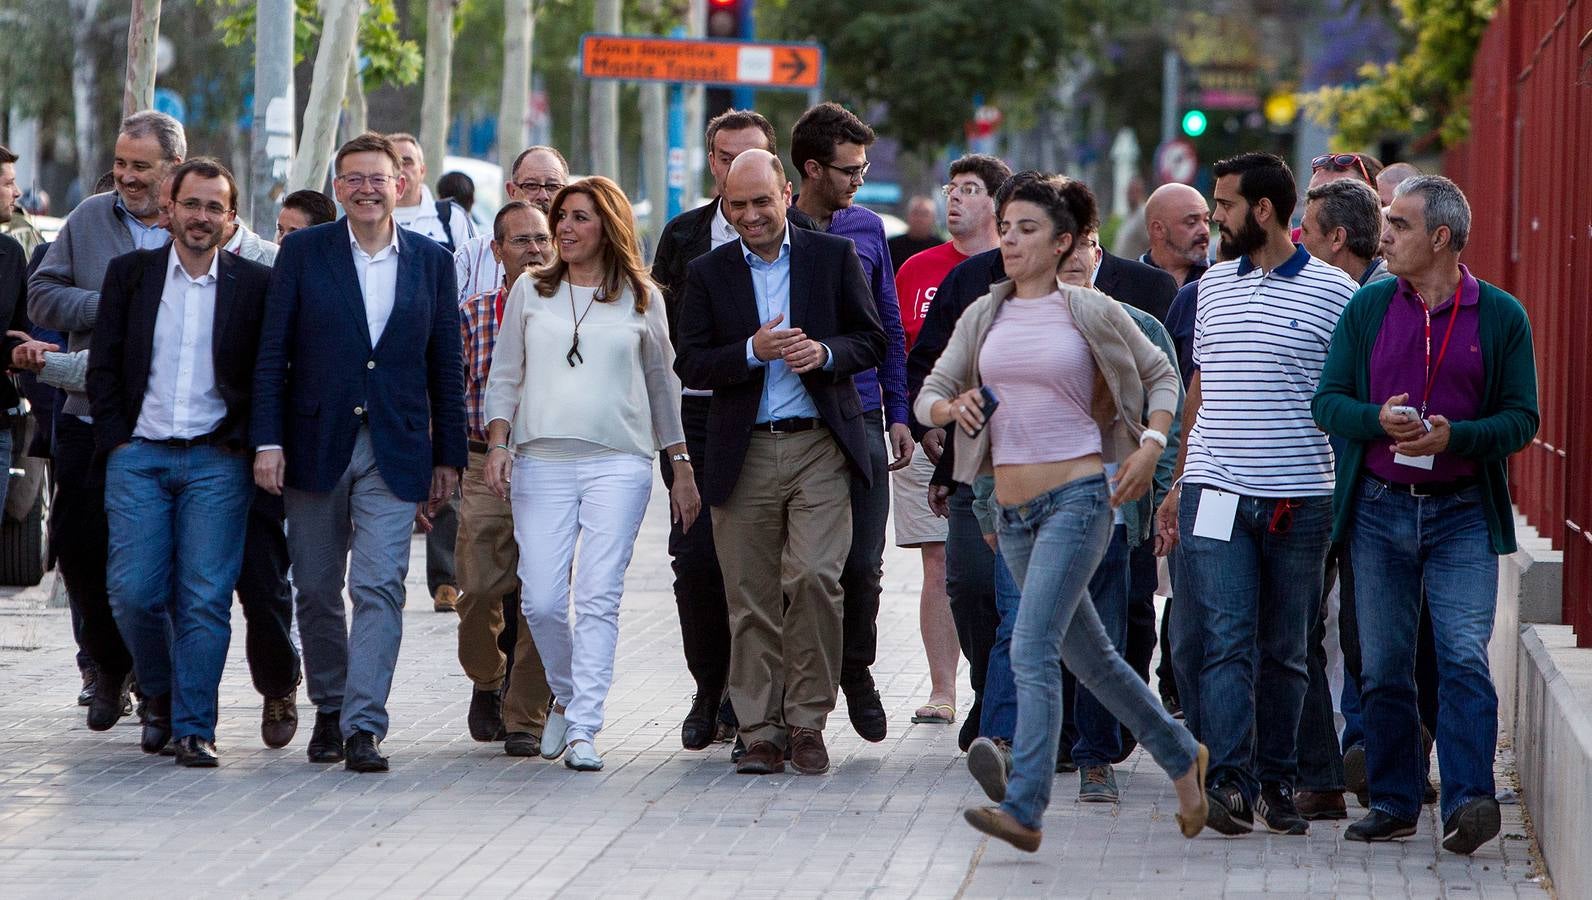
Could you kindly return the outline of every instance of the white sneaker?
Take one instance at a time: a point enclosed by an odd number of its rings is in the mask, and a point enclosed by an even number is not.
[[[577,740],[569,745],[563,757],[564,763],[568,768],[579,771],[598,771],[602,769],[604,762],[602,757],[595,750],[593,743],[589,740]]]
[[[564,752],[567,746],[567,735],[568,723],[564,715],[554,710],[550,710],[544,727],[541,744],[541,756],[545,759],[551,760],[558,759]]]

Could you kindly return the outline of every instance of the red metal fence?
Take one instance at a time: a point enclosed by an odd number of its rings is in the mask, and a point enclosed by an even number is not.
[[[1565,552],[1563,620],[1575,627],[1579,646],[1592,646],[1592,0],[1506,0],[1484,37],[1473,68],[1472,131],[1469,141],[1446,154],[1445,171],[1465,189],[1473,210],[1473,228],[1463,259],[1479,277],[1497,283],[1520,299],[1530,314],[1534,331],[1542,420],[1538,438],[1511,461],[1511,491],[1529,522]]]

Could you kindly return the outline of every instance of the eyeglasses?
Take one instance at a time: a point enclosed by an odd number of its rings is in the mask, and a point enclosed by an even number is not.
[[[514,183],[522,193],[529,194],[538,193],[555,194],[566,185],[561,182],[551,181],[545,182],[526,181]]]
[[[846,176],[849,181],[862,183],[870,168],[871,163],[864,163],[858,166],[844,167],[836,166],[829,163],[823,163],[824,167],[840,173]]]
[[[944,197],[959,196],[963,198],[971,198],[987,192],[982,185],[972,182],[967,182],[960,185],[954,184],[946,184],[941,186],[940,191]]]
[[[381,190],[396,181],[396,177],[383,174],[376,174],[368,175],[360,173],[349,173],[337,176],[336,180],[341,182],[351,189],[360,190],[367,186],[375,190]]]
[[[1311,169],[1313,173],[1329,166],[1335,171],[1343,171],[1357,166],[1360,173],[1367,183],[1374,183],[1366,168],[1362,159],[1356,154],[1328,154],[1315,157],[1311,162]]]
[[[233,211],[217,202],[204,203],[196,199],[191,198],[177,203],[181,208],[190,214],[203,214],[210,218],[221,218]]]
[[[527,247],[532,245],[541,246],[550,246],[552,242],[551,236],[547,235],[526,236],[522,235],[511,238],[506,241],[509,246],[517,250],[523,250]]]

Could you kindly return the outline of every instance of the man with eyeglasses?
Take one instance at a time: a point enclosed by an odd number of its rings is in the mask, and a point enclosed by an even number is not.
[[[368,132],[342,145],[335,158],[335,189],[346,218],[291,234],[284,242],[273,276],[256,370],[251,438],[257,449],[253,475],[260,488],[284,495],[308,694],[318,711],[307,755],[316,764],[343,761],[351,772],[386,772],[389,764],[379,750],[389,722],[386,706],[401,641],[410,538],[415,517],[432,512],[454,494],[467,455],[457,291],[451,257],[440,246],[396,225],[391,211],[406,184],[392,142]],[[343,590],[346,581],[353,604],[352,627],[345,620]]]
[[[460,663],[473,685],[467,720],[470,737],[483,743],[502,739],[508,756],[537,756],[550,698],[543,667],[519,603],[518,556],[510,504],[488,488],[483,475],[489,448],[483,399],[498,331],[507,297],[521,275],[550,261],[554,253],[549,225],[543,210],[524,200],[508,200],[495,215],[491,248],[505,275],[500,286],[470,297],[459,307],[464,360],[469,463],[463,474],[456,553],[460,589],[458,651]],[[511,655],[499,647],[506,635]]]
[[[220,763],[215,744],[219,687],[230,637],[231,596],[242,565],[247,514],[253,494],[247,437],[256,353],[271,270],[218,248],[236,207],[237,188],[229,170],[213,159],[196,157],[173,172],[172,244],[117,257],[106,270],[91,347],[87,384],[97,445],[107,456],[104,498],[110,533],[106,577],[111,607],[129,649],[147,708],[141,742],[145,753],[158,753],[174,740],[177,765],[212,768]]]
[[[876,622],[881,592],[882,564],[891,490],[889,472],[908,466],[915,448],[909,425],[906,383],[906,345],[882,220],[872,211],[854,204],[855,195],[864,183],[869,166],[866,149],[876,140],[872,129],[838,103],[826,102],[808,109],[792,128],[791,157],[800,172],[801,192],[793,204],[813,220],[819,230],[851,239],[862,264],[887,341],[883,365],[857,374],[855,380],[862,407],[872,479],[852,476],[852,544],[841,580],[845,598],[843,608],[843,647],[840,683],[845,695],[851,724],[863,739],[878,743],[887,735],[887,718],[870,670],[878,651]],[[885,436],[887,426],[890,449],[887,455]]]
[[[569,180],[568,164],[562,154],[555,148],[544,145],[535,145],[524,150],[517,156],[510,170],[510,179],[503,184],[509,200],[523,200],[547,214],[554,196]],[[479,235],[463,243],[454,254],[456,278],[462,302],[481,293],[494,291],[504,281],[504,270],[492,248],[493,235]]]
[[[186,140],[181,124],[166,114],[147,109],[124,118],[116,138],[112,190],[87,198],[74,209],[29,282],[28,313],[36,325],[66,333],[71,353],[89,348],[100,310],[100,292],[110,260],[135,250],[162,248],[171,236],[160,225],[160,183],[186,154]],[[113,617],[106,590],[106,531],[103,457],[96,453],[87,392],[69,389],[56,421],[53,449],[56,490],[50,520],[50,538],[71,601],[81,621],[80,637],[97,667],[96,691],[87,709],[87,724],[91,730],[106,731],[131,710],[125,689],[133,664]]]

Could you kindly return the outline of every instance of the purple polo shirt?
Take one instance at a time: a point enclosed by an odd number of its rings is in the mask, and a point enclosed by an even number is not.
[[[1458,307],[1450,296],[1430,311],[1431,366],[1437,366],[1445,335],[1453,324],[1448,349],[1435,375],[1425,415],[1439,414],[1452,421],[1476,420],[1482,408],[1485,377],[1478,328],[1479,284],[1462,264]],[[1369,370],[1370,398],[1375,403],[1402,392],[1409,395],[1408,405],[1420,409],[1427,383],[1427,307],[1407,280],[1399,278],[1372,351]],[[1367,448],[1366,465],[1372,474],[1389,482],[1401,484],[1443,483],[1477,475],[1477,463],[1449,452],[1438,453],[1431,471],[1395,463],[1391,439],[1384,439]]]

